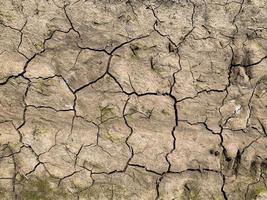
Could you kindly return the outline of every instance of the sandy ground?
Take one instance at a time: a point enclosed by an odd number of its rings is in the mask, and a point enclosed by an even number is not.
[[[267,200],[267,9],[267,0],[104,0],[0,0],[0,200],[132,200]]]

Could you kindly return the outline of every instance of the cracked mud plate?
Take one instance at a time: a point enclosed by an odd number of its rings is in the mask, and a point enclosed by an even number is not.
[[[0,0],[0,200],[203,200],[267,200],[267,0],[261,0],[114,0]]]

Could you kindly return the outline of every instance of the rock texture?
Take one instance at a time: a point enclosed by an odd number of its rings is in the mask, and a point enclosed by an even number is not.
[[[0,0],[0,200],[9,200],[139,200],[267,200],[267,0],[76,0]]]

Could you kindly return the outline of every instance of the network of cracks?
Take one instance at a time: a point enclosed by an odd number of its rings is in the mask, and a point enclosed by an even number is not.
[[[118,199],[167,200],[171,199],[184,200],[234,200],[267,199],[267,67],[267,1],[253,0],[227,1],[211,0],[157,0],[146,1],[132,0],[28,0],[0,0],[0,178],[0,199],[36,200],[73,199]]]

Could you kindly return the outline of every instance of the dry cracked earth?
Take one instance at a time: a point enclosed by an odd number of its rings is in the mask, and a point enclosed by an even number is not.
[[[0,200],[88,200],[124,199],[129,200],[267,200],[267,11],[267,0],[92,0],[0,0]]]

